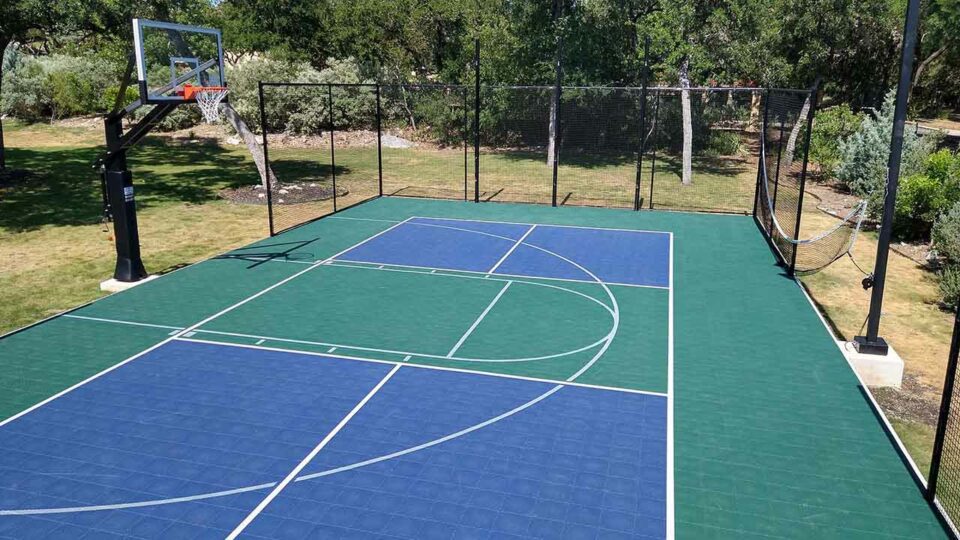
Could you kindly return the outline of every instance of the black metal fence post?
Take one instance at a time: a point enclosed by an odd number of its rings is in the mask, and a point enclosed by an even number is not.
[[[766,201],[760,201],[760,182],[762,182],[764,177],[766,159],[765,158],[765,146],[769,107],[769,88],[762,93],[764,109],[760,135],[760,144],[758,160],[757,182],[755,192],[753,215],[757,217],[758,205]]]
[[[933,501],[936,497],[937,488],[941,466],[945,437],[951,411],[957,369],[960,358],[960,306],[956,313],[950,351],[946,371],[931,461],[926,495],[927,501]]]
[[[480,91],[480,40],[476,38],[475,43],[474,64],[475,74],[474,133],[474,202],[479,202],[480,184],[480,108],[481,104]]]
[[[651,146],[652,148],[651,162],[650,185],[648,209],[654,209],[654,186],[656,167],[656,160],[657,136],[659,129],[659,116],[660,94],[658,89],[655,93],[656,97],[655,102],[654,118],[652,132],[653,141]]]
[[[336,175],[335,152],[334,129],[333,99],[332,90],[332,84],[327,84],[328,94],[328,112],[331,158],[331,167],[333,198],[333,209],[335,213],[337,210],[337,196]]]
[[[272,197],[272,184],[270,176],[271,169],[270,166],[268,144],[268,129],[265,111],[264,96],[264,86],[262,81],[258,81],[259,110],[262,135],[262,143],[264,166],[264,173],[267,201],[269,230],[270,236],[275,236],[275,232]]]
[[[552,161],[552,196],[551,203],[553,207],[557,207],[559,151],[561,131],[561,115],[560,111],[561,105],[562,83],[562,38],[560,38],[557,45],[556,76],[554,91],[553,116],[552,120],[553,128],[553,133],[548,134],[553,138],[552,156],[549,157]]]
[[[462,133],[463,145],[464,183],[464,201],[468,201],[468,148],[469,132],[468,99],[468,87],[464,86],[462,87],[463,95],[463,129]]]
[[[379,196],[383,197],[383,178],[382,155],[382,120],[381,97],[381,87],[379,81],[376,85],[376,117],[377,139],[378,184],[379,188]],[[332,130],[331,132],[331,139],[332,137]]]
[[[639,149],[637,159],[634,204],[634,210],[639,211],[641,207],[641,186],[643,155],[645,151],[645,138],[644,134],[646,125],[646,106],[648,90],[648,61],[650,38],[646,36],[644,44],[644,63],[643,67],[641,96],[639,140]]]
[[[808,98],[810,101],[806,123],[806,130],[804,143],[803,158],[799,186],[799,190],[795,228],[793,234],[795,238],[800,238],[800,230],[804,197],[805,185],[808,167],[809,151],[814,119],[818,103],[818,95],[820,83],[820,79],[817,79]],[[794,245],[789,270],[790,275],[795,275],[798,246]]]

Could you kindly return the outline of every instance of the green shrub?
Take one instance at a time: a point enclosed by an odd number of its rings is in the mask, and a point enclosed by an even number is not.
[[[895,206],[895,233],[899,238],[914,239],[926,237],[937,217],[948,207],[949,201],[946,194],[945,185],[939,180],[924,174],[915,174],[901,179]]]
[[[956,265],[960,265],[960,202],[954,202],[951,208],[937,219],[933,227],[931,237],[933,246],[937,251],[940,256],[944,257],[947,261]]]
[[[841,160],[840,144],[842,140],[849,138],[859,129],[862,121],[862,115],[852,112],[847,106],[838,106],[817,111],[814,122],[810,144],[810,158],[811,162],[818,164],[822,173],[828,177],[833,177]]]
[[[951,308],[957,307],[960,302],[960,265],[948,265],[939,275],[939,288],[941,296],[941,302],[945,305]]]
[[[869,214],[877,218],[882,212],[894,111],[894,92],[889,92],[881,109],[873,117],[868,116],[864,118],[858,130],[839,144],[840,162],[836,170],[836,177],[853,192],[869,201]],[[901,171],[901,179],[922,172],[927,158],[935,147],[938,141],[936,137],[921,138],[907,129],[904,136]]]
[[[734,156],[740,154],[742,150],[742,143],[740,135],[734,132],[714,131],[710,135],[704,155],[716,157],[721,156]]]
[[[3,98],[0,108],[5,114],[29,120],[54,119],[68,116],[94,114],[106,112],[113,104],[106,99],[105,88],[116,84],[119,75],[116,66],[104,59],[93,56],[69,56],[65,55],[31,56],[15,53],[13,57],[5,59],[11,66],[3,75]]]

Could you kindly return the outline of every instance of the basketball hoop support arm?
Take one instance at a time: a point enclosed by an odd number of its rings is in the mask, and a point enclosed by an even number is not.
[[[106,188],[107,203],[113,218],[115,247],[117,253],[114,279],[123,282],[136,282],[148,276],[141,258],[132,172],[127,167],[127,151],[143,139],[153,128],[176,108],[176,103],[157,105],[124,134],[122,120],[138,107],[129,107],[107,115],[104,120],[107,152],[97,160],[97,165],[101,172]]]

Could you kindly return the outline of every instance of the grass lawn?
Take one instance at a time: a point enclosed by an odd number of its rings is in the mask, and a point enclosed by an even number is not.
[[[5,129],[10,167],[28,169],[36,174],[22,186],[0,190],[0,334],[101,296],[97,284],[112,274],[114,259],[110,225],[101,224],[100,184],[90,165],[101,150],[100,129],[5,122]],[[157,272],[194,262],[268,235],[265,206],[234,204],[218,198],[220,189],[257,184],[257,174],[244,147],[219,145],[212,139],[193,143],[153,136],[131,153],[131,167],[135,170],[143,256],[149,272]],[[911,261],[897,254],[891,255],[882,332],[906,360],[907,373],[920,381],[927,399],[938,400],[949,343],[951,317],[938,308],[935,276]],[[658,155],[653,193],[653,208],[707,209],[749,212],[752,207],[756,162],[750,159],[698,159],[694,161],[695,181],[692,186],[681,186],[677,157]],[[458,198],[463,196],[465,175],[467,198],[473,198],[473,153],[460,148],[421,148],[414,150],[384,149],[384,193]],[[280,180],[330,183],[335,170],[339,189],[348,192],[339,199],[342,207],[378,194],[377,150],[366,146],[338,149],[334,169],[328,148],[271,148],[271,161]],[[632,156],[569,156],[563,157],[559,167],[558,199],[561,203],[632,207],[637,166]],[[549,203],[552,190],[552,172],[543,153],[514,151],[481,153],[481,199]],[[839,335],[848,339],[859,333],[869,305],[869,293],[859,287],[862,275],[847,258],[803,280]],[[933,428],[920,423],[896,418],[895,426],[922,470],[928,464]],[[332,201],[279,205],[275,217],[278,230],[332,211]],[[815,198],[805,199],[803,237],[832,227],[836,220],[817,210]],[[876,248],[876,235],[870,232],[861,235],[854,255],[870,269]],[[649,207],[652,156],[645,156],[642,171],[643,207]]]

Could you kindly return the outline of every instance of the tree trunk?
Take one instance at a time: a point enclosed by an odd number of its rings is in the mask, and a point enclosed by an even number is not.
[[[548,134],[547,161],[547,166],[551,168],[554,164],[558,125],[557,126],[558,114],[557,106],[558,104],[557,94],[558,90],[555,86],[552,98],[550,104]],[[561,0],[553,0],[552,5],[551,18],[551,22],[556,29],[556,24],[561,14],[562,4]],[[559,84],[560,70],[560,40],[558,35],[557,40],[556,56],[557,84]]]
[[[942,47],[935,51],[928,57],[921,62],[918,66],[908,92],[908,102],[912,97],[913,93],[921,78],[923,73],[929,65],[939,57],[946,51],[946,47]]]
[[[226,119],[242,138],[248,149],[257,167],[260,177],[262,186],[266,189],[268,188],[267,177],[268,172],[270,180],[275,184],[277,180],[275,175],[272,170],[268,168],[262,148],[258,142],[255,134],[251,131],[243,120],[235,110],[229,103],[224,103],[223,108],[224,116]]]
[[[751,91],[750,118],[749,122],[751,127],[756,126],[760,126],[761,120],[760,121],[761,98],[761,91],[757,90]],[[758,131],[763,127],[757,127]]]
[[[795,120],[789,136],[787,144],[784,153],[784,157],[782,162],[785,166],[784,170],[789,174],[794,160],[796,145],[801,129],[806,124],[805,120],[810,112],[811,103],[813,96],[812,91],[805,100],[798,116]]]
[[[5,147],[3,135],[3,121],[2,114],[0,114],[0,171],[6,170],[5,153]],[[2,96],[3,61],[3,56],[5,51],[11,40],[6,38],[0,38],[0,96]]]
[[[690,96],[690,83],[688,73],[689,64],[688,60],[684,60],[679,72],[679,76],[681,88],[682,121],[683,125],[682,168],[682,184],[687,185],[692,184],[692,116]]]

